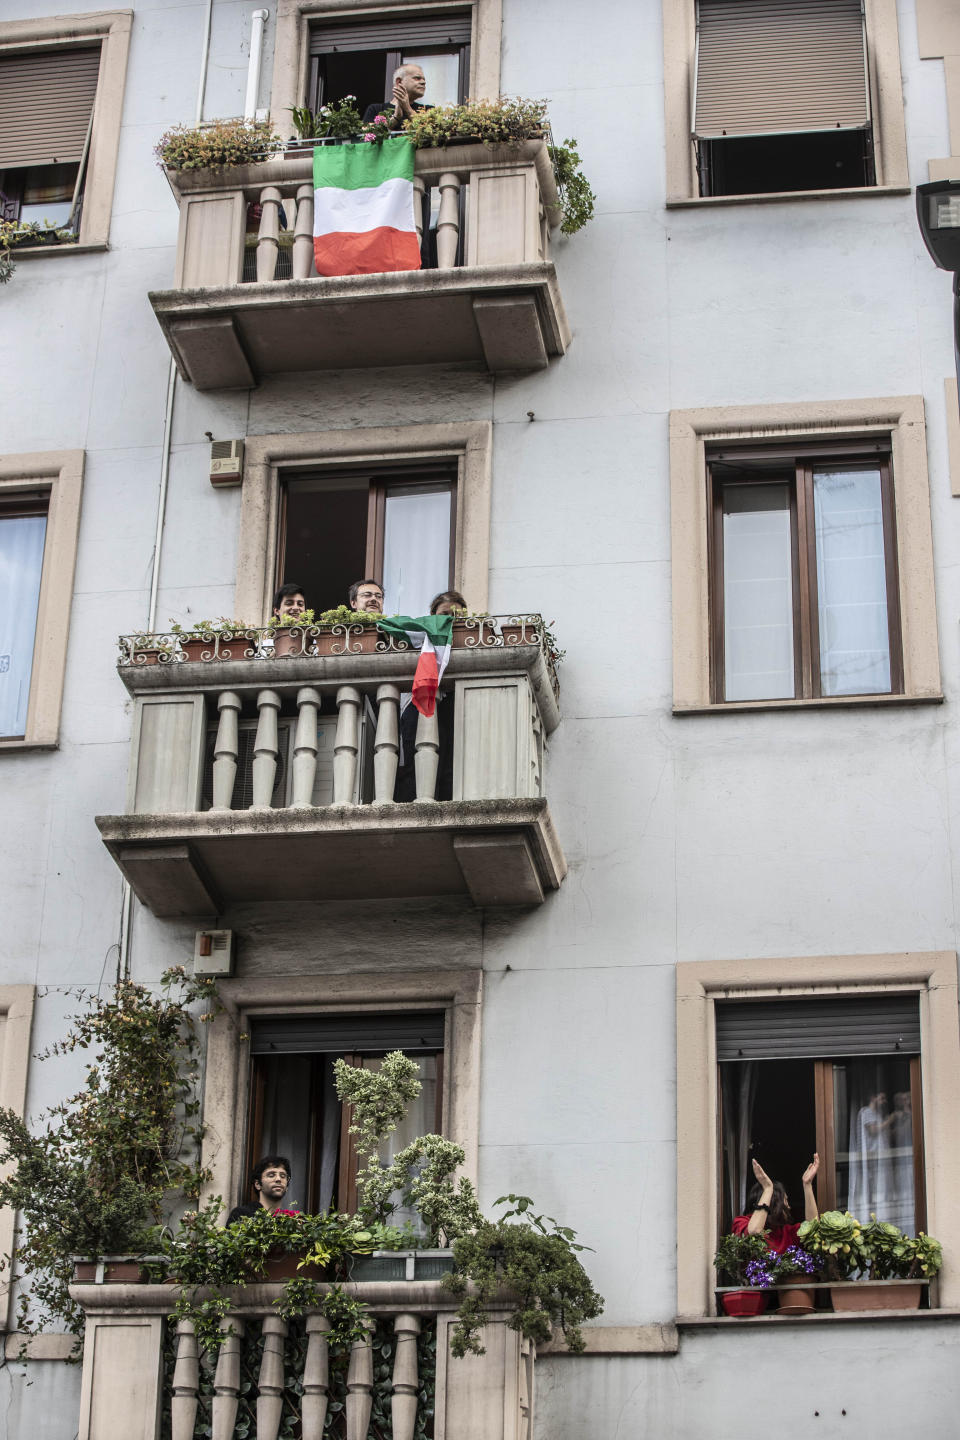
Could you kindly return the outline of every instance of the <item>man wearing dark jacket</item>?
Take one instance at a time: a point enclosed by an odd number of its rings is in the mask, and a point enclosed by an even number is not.
[[[252,1172],[251,1183],[258,1196],[258,1203],[248,1203],[235,1206],[227,1218],[226,1225],[231,1225],[243,1218],[254,1216],[262,1209],[274,1213],[281,1205],[291,1180],[291,1165],[289,1159],[280,1155],[267,1155],[257,1162]],[[293,1205],[284,1208],[298,1208]]]
[[[384,101],[369,105],[363,115],[363,124],[368,126],[380,113],[391,115],[391,129],[399,129],[405,121],[421,110],[433,108],[420,102],[427,86],[423,70],[419,65],[410,63],[399,66],[394,72],[392,96]]]

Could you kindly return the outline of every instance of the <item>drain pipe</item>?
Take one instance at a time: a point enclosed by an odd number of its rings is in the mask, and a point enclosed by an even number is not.
[[[173,415],[177,373],[172,355],[169,364],[161,450],[160,481],[146,633],[152,633],[155,627],[169,476]],[[132,891],[129,881],[123,880],[119,942],[118,974],[123,978],[129,978],[131,970]],[[213,0],[207,0],[195,120],[197,126],[202,122],[211,37]]]
[[[265,23],[269,17],[269,11],[264,8],[253,11],[246,92],[244,108],[244,119],[249,120],[255,119],[259,89]]]

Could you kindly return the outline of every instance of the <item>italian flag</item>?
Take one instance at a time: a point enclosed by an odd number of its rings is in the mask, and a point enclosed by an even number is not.
[[[314,148],[314,252],[318,275],[334,276],[420,269],[421,261],[415,222],[413,179],[415,151],[406,136],[395,136],[379,144],[363,142]]]
[[[428,717],[434,714],[438,687],[449,659],[453,620],[453,615],[434,615],[421,617],[396,616],[377,620],[378,628],[397,639],[405,640],[420,652],[412,688],[412,702],[420,713]]]

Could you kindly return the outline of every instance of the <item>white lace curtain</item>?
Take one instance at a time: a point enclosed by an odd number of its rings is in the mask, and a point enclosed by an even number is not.
[[[17,737],[25,734],[33,657],[46,525],[46,516],[11,516],[0,518],[0,737]]]

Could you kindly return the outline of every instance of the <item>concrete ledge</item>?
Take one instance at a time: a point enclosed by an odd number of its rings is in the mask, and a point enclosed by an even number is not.
[[[666,1323],[635,1326],[586,1326],[583,1331],[587,1355],[676,1354],[679,1348],[679,1338],[676,1324]],[[562,1339],[556,1337],[546,1344],[537,1346],[537,1356],[567,1356],[572,1354]]]
[[[567,867],[545,798],[517,799],[100,816],[95,820],[107,847],[142,902],[160,917],[217,914],[230,901],[389,898],[468,894],[478,906],[527,906],[541,902],[546,892],[560,888]]]
[[[841,1312],[816,1312],[801,1316],[781,1316],[774,1313],[752,1317],[733,1317],[725,1316],[677,1318],[675,1323],[678,1331],[706,1328],[782,1325],[816,1326],[824,1324],[849,1324],[864,1321],[874,1323],[878,1321],[897,1322],[939,1321],[960,1320],[960,1308],[935,1308],[934,1309],[872,1310]]]
[[[70,1334],[54,1334],[27,1335],[15,1331],[6,1334],[4,1341],[4,1357],[8,1362],[21,1360],[66,1362],[73,1355],[77,1337]]]

